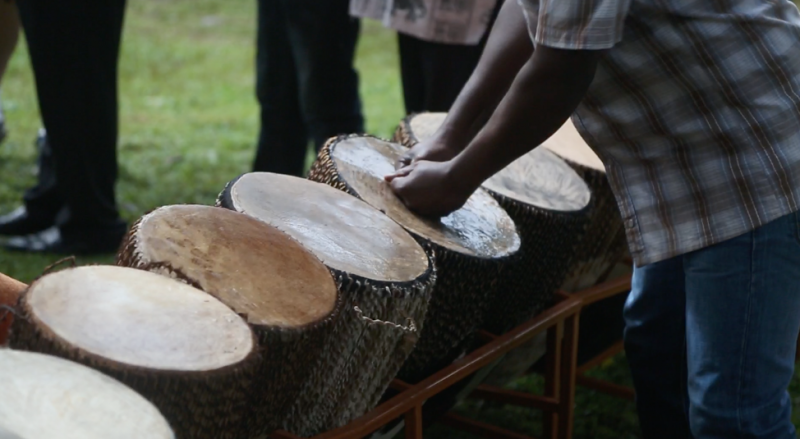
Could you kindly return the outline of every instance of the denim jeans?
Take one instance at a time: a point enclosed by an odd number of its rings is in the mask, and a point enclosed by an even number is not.
[[[732,439],[736,438],[795,439],[795,430],[791,422],[791,401],[787,388],[792,377],[797,338],[800,326],[800,224],[798,214],[790,214],[767,224],[749,233],[702,250],[634,269],[632,290],[625,307],[625,347],[636,388],[639,417],[645,439],[660,438]]]
[[[363,119],[358,91],[358,75],[353,65],[355,50],[359,32],[359,21],[349,16],[349,0],[258,0],[258,24],[256,70],[256,94],[261,107],[261,128],[253,170],[301,176],[309,140],[313,140],[318,150],[328,138],[338,135],[363,132]]]

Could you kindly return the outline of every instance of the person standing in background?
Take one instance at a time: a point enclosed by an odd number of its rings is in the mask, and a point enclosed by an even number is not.
[[[350,12],[353,16],[378,20],[386,27],[397,31],[405,109],[407,114],[426,112],[447,112],[470,77],[482,54],[489,32],[503,0],[350,0]]]
[[[2,85],[2,81],[10,59],[15,49],[19,33],[19,19],[16,7],[13,1],[9,0],[0,0],[0,86]],[[2,106],[2,100],[0,100],[0,143],[4,140],[7,134],[7,130],[5,126],[5,119]]]
[[[49,170],[41,169],[38,184],[26,192],[23,206],[0,218],[0,235],[8,236],[4,246],[10,250],[72,254],[109,253],[117,249],[127,228],[119,216],[115,198],[115,185],[117,177],[116,145],[118,132],[117,68],[126,0],[112,0],[90,4],[73,0],[50,1],[38,0],[16,0],[20,18],[25,33],[36,84],[41,115],[47,132],[47,149],[52,155]]]
[[[253,171],[302,176],[309,139],[313,141],[318,151],[327,139],[336,135],[363,132],[364,124],[358,90],[359,79],[353,63],[361,23],[348,15],[348,0],[258,0],[258,18],[256,72],[256,94],[261,107],[260,132]]]

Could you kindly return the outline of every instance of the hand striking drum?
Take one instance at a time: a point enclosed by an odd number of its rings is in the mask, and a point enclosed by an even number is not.
[[[218,205],[243,213],[284,231],[302,244],[323,261],[335,276],[338,288],[346,303],[343,320],[334,328],[332,340],[325,348],[325,373],[308,382],[304,390],[304,399],[295,404],[287,429],[304,437],[342,425],[372,409],[413,348],[424,319],[435,277],[433,264],[424,250],[406,231],[379,211],[360,200],[328,186],[299,178],[267,173],[249,173],[230,182],[218,198]]]
[[[302,390],[305,382],[327,373],[323,349],[331,341],[330,332],[342,314],[341,301],[330,273],[316,257],[288,235],[275,228],[247,216],[216,207],[193,205],[162,206],[142,217],[133,225],[118,257],[118,264],[156,272],[175,277],[206,291],[244,317],[256,334],[263,352],[261,369],[251,389],[253,413],[247,420],[247,431],[253,435],[263,434],[279,428],[288,416],[290,406],[298,400],[309,406],[315,404]]]
[[[173,439],[174,435],[165,419],[152,404],[131,389],[110,377],[92,369],[67,360],[37,353],[0,349],[0,376],[2,380],[2,396],[0,400],[0,439],[35,439],[48,438],[71,439]]]
[[[619,261],[627,251],[624,229],[615,198],[607,180],[603,163],[585,142],[575,128],[572,122],[568,120],[556,133],[535,150],[548,150],[566,162],[587,184],[591,192],[592,204],[581,243],[576,250],[570,267],[560,289],[570,292],[575,292],[593,285]],[[446,118],[446,113],[423,113],[406,117],[399,125],[394,136],[403,145],[410,147],[434,134]],[[536,178],[530,175],[526,178]]]
[[[501,334],[532,318],[552,303],[554,293],[565,279],[576,252],[584,238],[584,231],[589,220],[591,194],[585,182],[562,160],[547,150],[537,148],[517,160],[486,181],[483,186],[500,204],[514,220],[522,240],[520,261],[502,278],[500,290],[506,292],[489,307],[484,327],[491,332]],[[410,148],[433,135],[444,120],[446,113],[424,113],[403,119],[394,136]]]
[[[12,327],[10,345],[14,348],[52,354],[84,364],[110,375],[138,392],[155,405],[169,422],[178,438],[241,438],[240,426],[246,413],[248,391],[260,360],[252,332],[241,318],[223,304],[200,290],[163,276],[132,269],[110,266],[88,266],[68,269],[45,275],[33,283],[21,297],[17,316]]]
[[[441,219],[424,219],[410,212],[394,194],[382,177],[394,170],[394,164],[404,150],[401,146],[366,136],[348,136],[330,140],[323,148],[309,175],[310,179],[322,182],[360,198],[383,212],[406,229],[425,247],[435,254],[438,278],[421,335],[414,351],[397,376],[407,382],[417,382],[450,363],[464,352],[469,338],[480,325],[486,307],[494,298],[503,271],[518,255],[520,240],[512,220],[493,198],[482,190],[477,191],[467,202],[464,207]]]

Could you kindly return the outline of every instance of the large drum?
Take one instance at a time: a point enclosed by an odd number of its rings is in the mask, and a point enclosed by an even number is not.
[[[199,290],[169,278],[133,269],[109,266],[90,266],[69,269],[43,276],[33,283],[22,296],[11,334],[11,347],[56,355],[90,366],[116,378],[140,393],[157,407],[166,418],[179,438],[239,438],[245,436],[240,429],[248,408],[248,392],[260,361],[253,333],[240,317],[220,302]]]
[[[560,157],[584,179],[592,194],[592,206],[582,243],[577,247],[572,263],[560,288],[569,292],[574,292],[591,286],[600,280],[620,261],[627,250],[624,229],[614,195],[607,180],[603,163],[582,138],[571,121],[567,121],[560,129],[537,149],[545,149]],[[407,117],[402,121],[394,136],[409,147],[433,135],[445,119],[446,113],[424,113]]]
[[[154,406],[134,391],[106,375],[71,361],[36,353],[0,349],[0,378],[2,385],[0,400],[0,439],[37,439],[48,438],[71,439],[173,439],[174,435],[167,422]]]
[[[288,428],[303,437],[344,424],[373,408],[412,350],[423,322],[434,283],[433,263],[420,245],[402,228],[379,211],[358,199],[322,184],[294,177],[267,173],[250,173],[233,180],[219,196],[218,205],[244,213],[285,232],[306,247],[324,262],[335,276],[337,285],[346,303],[343,320],[334,330],[334,338],[325,348],[325,373],[309,381],[304,391],[304,400],[295,404]]]
[[[552,303],[553,293],[560,287],[566,276],[575,253],[584,238],[584,231],[589,219],[591,194],[586,184],[577,173],[558,157],[545,149],[537,148],[517,160],[484,182],[483,186],[500,204],[514,220],[522,240],[520,261],[502,278],[500,290],[508,293],[494,303],[488,310],[483,326],[492,333],[501,334],[532,318]],[[446,113],[425,113],[403,119],[394,136],[410,147],[434,134],[444,119]]]
[[[356,196],[382,211],[405,228],[421,243],[435,253],[438,276],[437,283],[417,346],[399,373],[399,378],[409,382],[417,382],[450,363],[464,352],[470,337],[481,324],[487,306],[495,300],[503,271],[518,258],[520,239],[513,221],[491,196],[482,190],[476,191],[462,208],[441,219],[426,219],[413,214],[394,194],[382,177],[394,171],[394,164],[404,150],[401,146],[368,136],[349,136],[330,140],[323,148],[309,175],[310,179],[325,183]]]
[[[297,401],[310,407],[319,402],[303,392],[305,382],[327,376],[328,360],[323,353],[325,345],[336,342],[329,337],[336,321],[342,317],[342,304],[331,274],[317,258],[290,236],[275,228],[247,216],[216,207],[193,205],[176,205],[158,208],[138,220],[132,227],[118,257],[118,264],[157,272],[178,278],[207,292],[244,317],[256,334],[263,352],[261,371],[251,391],[255,414],[248,419],[248,430],[261,434],[280,428],[289,415],[289,407]]]

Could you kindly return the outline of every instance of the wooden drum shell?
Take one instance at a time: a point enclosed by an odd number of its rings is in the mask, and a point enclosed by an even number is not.
[[[582,177],[592,192],[593,207],[586,226],[585,236],[581,244],[577,248],[573,261],[561,289],[568,292],[576,292],[594,285],[597,281],[602,280],[602,276],[615,266],[628,252],[626,237],[616,200],[605,173],[599,170],[591,168],[562,157],[562,159]]]
[[[548,211],[513,199],[488,189],[486,189],[506,211],[515,223],[521,238],[520,260],[512,265],[504,274],[499,284],[499,291],[505,293],[490,304],[482,327],[492,333],[500,335],[532,318],[553,304],[554,294],[567,274],[574,259],[575,250],[582,242],[592,207],[591,203],[582,209],[574,212]]]
[[[262,357],[259,363],[258,371],[247,390],[249,397],[246,423],[244,428],[250,436],[261,435],[283,427],[291,412],[292,405],[297,401],[307,401],[302,394],[306,382],[317,380],[324,374],[319,368],[321,353],[328,343],[332,329],[341,318],[344,304],[340,295],[332,312],[324,320],[300,327],[286,328],[248,323],[256,338]],[[135,238],[144,216],[132,225],[117,257],[117,265],[163,274],[203,290],[199,283],[173,268],[162,263],[151,263],[144,261],[138,252]]]
[[[27,295],[23,294],[19,303],[18,314],[13,323],[10,341],[11,348],[53,355],[77,362],[106,374],[135,390],[157,407],[167,420],[178,438],[195,439],[216,439],[221,438],[238,439],[244,436],[243,423],[248,412],[250,387],[258,371],[261,358],[256,348],[239,363],[209,371],[195,372],[154,370],[120,363],[94,354],[74,346],[51,331],[36,318],[26,301]]]
[[[370,279],[328,267],[333,277],[342,302],[342,317],[328,328],[327,342],[319,348],[323,358],[316,370],[316,374],[305,380],[302,386],[301,396],[291,406],[289,415],[282,428],[305,438],[344,425],[375,407],[392,380],[413,350],[426,314],[432,290],[437,280],[435,267],[432,259],[428,256],[428,269],[415,280],[407,282],[387,282]],[[218,207],[235,210],[230,190],[242,176],[228,183],[216,201]],[[360,316],[408,327],[410,318],[416,328],[414,333],[391,325],[373,324],[363,320]]]
[[[441,246],[409,231],[434,259],[437,269],[437,282],[430,301],[427,315],[414,350],[396,376],[406,382],[415,383],[438,371],[462,355],[471,342],[471,337],[480,326],[486,307],[493,300],[497,290],[498,280],[506,267],[518,257],[517,253],[510,256],[491,259],[465,255]],[[340,178],[334,161],[331,156],[331,148],[337,143],[350,137],[365,137],[361,136],[342,136],[328,141],[321,150],[309,173],[308,179],[329,185],[359,198],[359,194]]]

